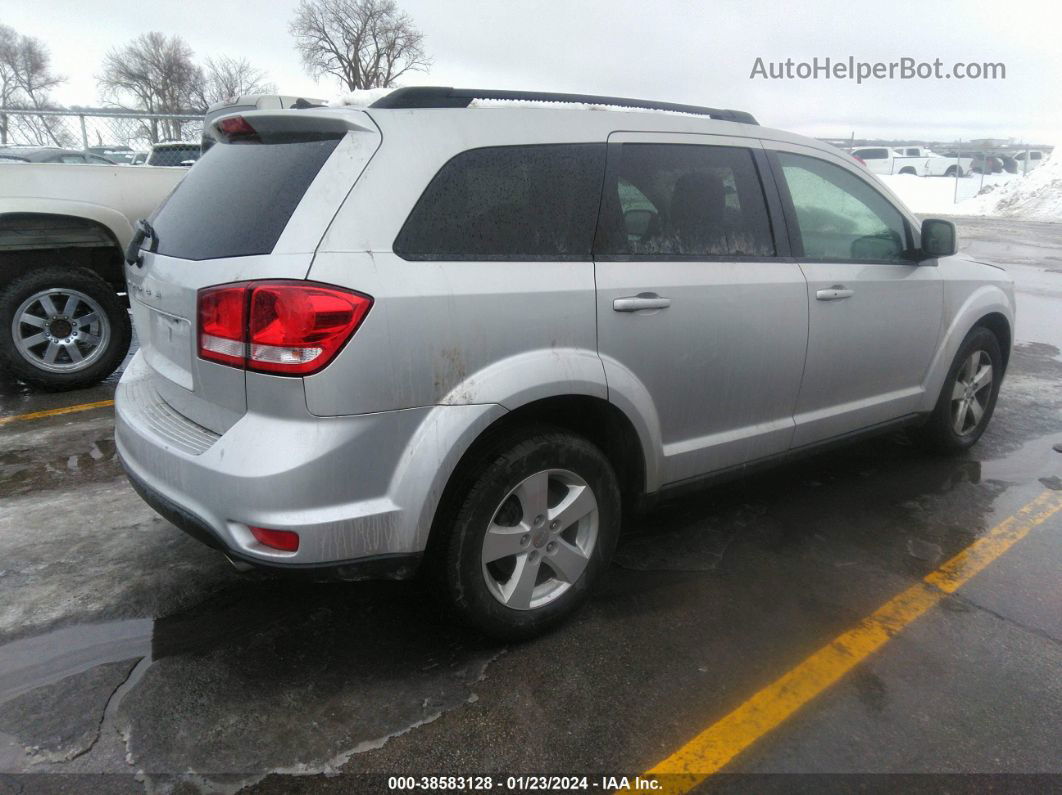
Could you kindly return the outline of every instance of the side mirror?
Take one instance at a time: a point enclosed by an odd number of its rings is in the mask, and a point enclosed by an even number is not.
[[[923,220],[921,227],[921,254],[923,258],[936,258],[954,255],[957,250],[957,233],[954,223],[941,219],[930,219]]]

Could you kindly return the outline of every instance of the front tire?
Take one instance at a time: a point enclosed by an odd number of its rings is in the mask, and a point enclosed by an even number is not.
[[[615,473],[603,452],[586,440],[559,430],[544,429],[508,437],[495,445],[469,479],[454,520],[440,531],[445,534],[437,552],[442,569],[441,584],[461,620],[502,641],[534,637],[558,625],[582,604],[611,559],[620,528],[620,494]]]
[[[935,408],[927,423],[915,431],[916,439],[930,449],[944,453],[956,453],[969,449],[983,434],[993,414],[1003,374],[1002,356],[997,337],[987,328],[977,327],[968,334],[959,349],[946,378]]]
[[[91,385],[107,377],[120,365],[128,351],[131,339],[131,326],[128,312],[111,286],[90,271],[76,268],[45,267],[33,270],[14,280],[0,292],[0,364],[25,383],[51,391],[67,390]]]

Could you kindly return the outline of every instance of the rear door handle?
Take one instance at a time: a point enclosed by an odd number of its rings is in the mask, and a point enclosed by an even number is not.
[[[644,310],[656,310],[668,308],[671,304],[671,299],[652,293],[641,293],[636,296],[618,298],[614,300],[613,305],[614,311],[621,312],[634,312]]]
[[[827,301],[841,300],[851,297],[855,291],[846,288],[842,285],[834,285],[829,288],[816,291],[816,300]]]

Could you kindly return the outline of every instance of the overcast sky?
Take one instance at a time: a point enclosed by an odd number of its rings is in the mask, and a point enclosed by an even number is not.
[[[434,63],[429,73],[406,76],[402,84],[467,85],[624,95],[750,110],[764,124],[824,137],[879,136],[938,139],[998,136],[1062,144],[1062,3],[883,0],[873,3],[812,0],[767,3],[762,0],[537,0],[398,0],[424,33]],[[326,78],[318,85],[303,72],[286,28],[298,0],[252,3],[193,0],[4,0],[0,21],[49,45],[56,69],[69,79],[54,95],[62,104],[97,105],[95,78],[106,51],[149,29],[182,35],[201,59],[218,54],[245,57],[266,70],[283,93],[332,97],[340,87]],[[907,56],[923,62],[941,58],[947,71],[956,62],[1003,62],[1006,80],[884,80],[874,81],[749,79],[755,61],[809,60],[814,57],[889,62]]]

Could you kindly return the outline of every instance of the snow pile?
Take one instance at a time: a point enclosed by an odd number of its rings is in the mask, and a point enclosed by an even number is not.
[[[985,191],[971,200],[962,203],[956,210],[966,214],[1004,216],[1046,221],[1062,222],[1062,154],[1054,154],[1040,166],[1026,175]],[[1062,152],[1056,147],[1055,153]]]
[[[1062,222],[1062,155],[1050,158],[1035,170],[1024,176],[1005,173],[983,176],[974,174],[959,179],[957,192],[955,178],[921,177],[910,175],[877,175],[879,180],[889,187],[913,212],[922,215],[966,215],[1019,217],[1034,220]]]
[[[367,107],[377,100],[387,95],[392,92],[395,88],[376,88],[370,89],[354,90],[332,98],[328,103],[328,107],[347,107],[362,108]]]
[[[1005,173],[984,176],[982,189],[982,176],[976,173],[959,179],[957,189],[955,179],[944,177],[923,177],[912,175],[876,175],[878,179],[892,190],[913,212],[922,215],[957,214],[983,214],[981,210],[967,209],[970,200],[981,190],[995,190],[1019,178],[1014,175]]]

